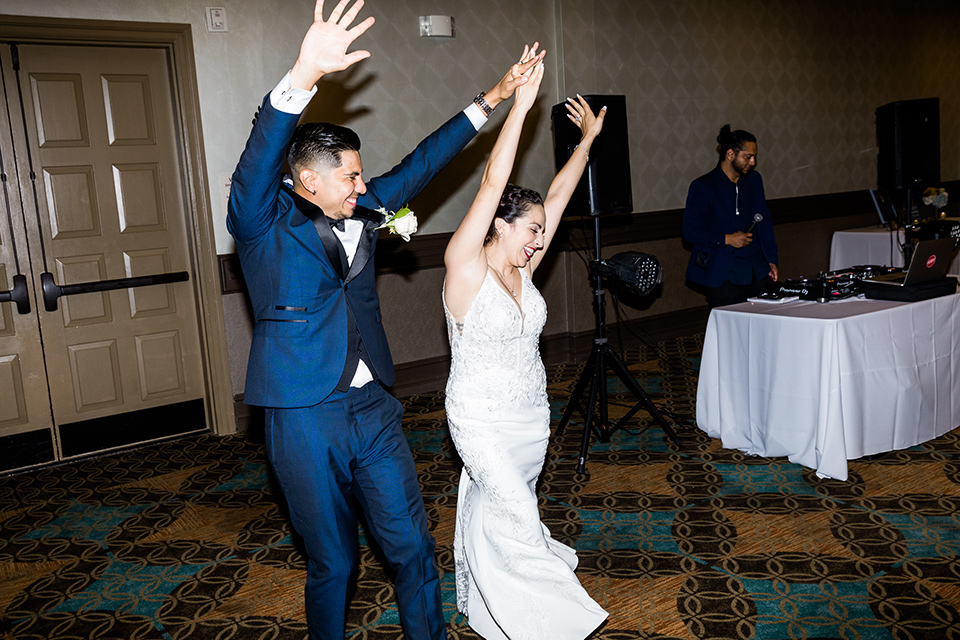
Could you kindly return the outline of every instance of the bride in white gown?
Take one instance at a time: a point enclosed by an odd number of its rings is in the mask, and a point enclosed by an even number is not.
[[[530,280],[555,232],[562,213],[586,165],[591,144],[602,126],[605,109],[596,118],[583,98],[568,101],[569,118],[581,127],[582,140],[542,200],[536,192],[508,184],[525,116],[535,102],[543,74],[542,55],[535,46],[525,49],[520,62],[540,58],[515,93],[515,100],[489,158],[477,196],[446,249],[443,297],[452,357],[445,402],[451,436],[464,465],[459,488],[455,543],[457,605],[473,629],[486,639],[520,639],[583,640],[603,622],[608,614],[586,593],[574,573],[578,561],[574,550],[554,540],[540,521],[535,486],[545,458],[550,420],[545,374],[537,343],[547,315],[544,300]]]

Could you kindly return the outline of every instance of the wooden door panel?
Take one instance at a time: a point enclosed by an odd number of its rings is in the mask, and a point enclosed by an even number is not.
[[[210,428],[223,433],[234,431],[233,408],[213,247],[190,32],[188,25],[149,25],[4,16],[0,23],[0,172],[0,292],[17,285],[15,303],[0,301],[0,472]],[[66,272],[83,281],[148,276],[159,263],[172,283],[138,290],[101,292],[43,300],[60,285],[75,290]],[[179,281],[185,271],[190,282]]]
[[[114,319],[109,292],[96,292],[64,297],[59,300],[60,311],[58,315],[62,318],[62,326],[68,328],[76,328],[89,325],[111,323]],[[106,279],[105,255],[82,255],[57,257],[55,272],[57,282],[64,283],[91,282]]]
[[[2,302],[0,306],[0,437],[32,430],[50,430],[53,424],[50,412],[45,369],[36,314],[32,308],[29,314],[19,314],[14,302]],[[5,291],[13,288],[12,276],[16,274],[12,261],[3,260],[2,253],[9,253],[9,244],[0,245],[0,287]],[[6,228],[0,235],[9,230],[9,226],[3,221]]]
[[[148,76],[131,74],[123,75],[103,74],[102,84],[108,136],[111,145],[132,145],[155,144],[156,138],[154,125],[155,119],[152,109],[153,104],[150,94],[150,82]]]
[[[141,164],[114,165],[113,174],[120,233],[133,233],[154,231],[163,232],[166,227],[161,191],[160,167],[156,164]]]
[[[173,284],[128,289],[127,294],[132,316],[135,319],[143,317],[170,313],[176,314],[176,296]],[[128,250],[124,252],[125,268],[126,277],[146,276],[152,274],[171,272],[169,252],[165,247],[160,249]]]
[[[0,354],[0,399],[0,433],[15,427],[24,427],[28,422],[27,401],[25,395],[23,373],[20,354],[15,353]],[[11,302],[0,304],[0,345],[10,342],[16,337],[16,326],[14,321],[15,305]],[[0,263],[0,284],[10,282],[12,287],[12,279],[7,277],[6,266]]]
[[[24,225],[22,192],[17,185],[19,176],[12,130],[5,123],[16,122],[19,111],[10,111],[9,98],[16,95],[16,86],[9,75],[5,74],[3,91],[0,97],[0,133],[0,169],[5,177],[0,184],[0,290],[7,291],[13,289],[15,275],[27,276],[30,313],[20,314],[14,302],[0,302],[0,437],[10,454],[11,464],[0,464],[0,470],[16,466],[48,462],[56,458],[56,446],[47,388],[47,376],[41,343],[39,323],[31,281],[32,277]],[[4,51],[0,56],[0,64],[7,66],[10,62]]]
[[[84,47],[25,45],[20,47],[21,72],[35,109],[27,133],[43,183],[40,218],[48,265],[58,285],[193,270],[188,252],[189,243],[167,59],[163,50],[144,48]],[[61,297],[57,312],[40,311],[48,369],[58,372],[51,376],[50,401],[58,425],[205,398],[197,306],[191,281],[141,288]]]
[[[22,427],[28,423],[28,417],[24,392],[23,378],[18,354],[11,354],[0,357],[0,397],[4,398],[4,402],[0,403],[0,429],[6,429],[10,427]]]
[[[51,235],[54,240],[63,240],[75,238],[92,238],[101,236],[100,216],[93,165],[45,167],[42,173],[47,210],[51,212],[50,221]]]
[[[14,322],[15,304],[10,301],[5,303],[0,303],[0,339],[14,336],[16,331],[16,327]],[[13,287],[12,274],[7,275],[7,265],[0,262],[0,286],[5,290],[9,290]],[[0,253],[3,249],[2,242],[0,239]]]
[[[70,147],[89,147],[86,112],[84,106],[81,75],[77,74],[37,73],[30,76],[31,92],[33,99],[33,112],[40,115],[36,119],[38,143],[41,148]]]
[[[184,393],[185,385],[182,352],[180,345],[180,333],[175,330],[149,335],[141,335],[135,337],[138,359],[141,396],[143,400],[165,397]]]
[[[101,340],[69,345],[66,348],[70,370],[73,394],[72,398],[61,389],[51,389],[51,393],[59,399],[61,406],[72,400],[74,404],[74,414],[80,414],[98,409],[117,408],[124,406],[124,398],[117,339]]]

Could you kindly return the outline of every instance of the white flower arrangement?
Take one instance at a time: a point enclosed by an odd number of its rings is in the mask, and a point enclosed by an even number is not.
[[[942,209],[946,206],[948,199],[948,193],[944,188],[929,187],[924,190],[922,200],[924,205],[932,206],[936,209]]]
[[[418,222],[415,214],[406,205],[396,212],[391,212],[382,207],[376,210],[384,216],[385,220],[377,229],[387,228],[390,233],[401,236],[405,241],[409,242],[411,235],[417,232],[418,226]]]

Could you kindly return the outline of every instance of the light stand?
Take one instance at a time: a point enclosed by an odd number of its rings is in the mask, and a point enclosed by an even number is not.
[[[592,431],[596,431],[600,442],[608,442],[611,435],[641,408],[645,408],[675,444],[680,447],[680,441],[673,429],[669,426],[656,407],[607,341],[605,327],[605,294],[603,276],[594,266],[601,262],[601,249],[599,217],[594,217],[595,260],[591,264],[591,275],[594,281],[594,305],[596,324],[592,350],[558,426],[557,435],[561,435],[574,410],[579,410],[584,417],[584,425],[580,450],[576,468],[576,473],[583,474]],[[609,424],[608,411],[607,367],[612,368],[636,398],[637,404],[616,424]],[[580,405],[581,397],[589,381],[590,387],[586,408]]]

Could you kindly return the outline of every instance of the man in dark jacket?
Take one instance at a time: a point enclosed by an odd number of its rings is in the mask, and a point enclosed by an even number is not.
[[[778,252],[770,213],[766,203],[762,178],[754,169],[758,152],[756,138],[748,132],[741,130],[731,131],[729,124],[723,126],[717,139],[720,161],[714,170],[694,180],[689,187],[683,219],[683,239],[693,247],[686,275],[693,287],[704,292],[711,307],[733,304],[763,293],[767,284],[778,280]]]

